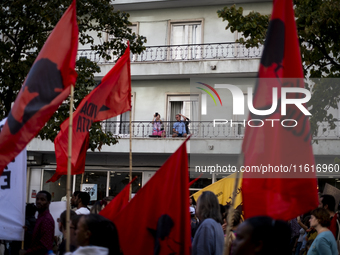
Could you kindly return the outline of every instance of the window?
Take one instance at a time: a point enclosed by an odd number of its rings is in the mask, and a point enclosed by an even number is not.
[[[172,134],[172,127],[173,123],[177,120],[175,118],[176,114],[180,113],[190,119],[190,121],[198,121],[199,111],[199,95],[168,95],[167,102],[168,109],[167,110],[167,120],[170,121],[170,126],[168,126],[166,130],[167,134]],[[194,127],[193,123],[190,123],[189,126],[190,133],[194,133]]]
[[[248,107],[248,96],[247,92],[243,92],[244,100],[244,114],[242,115],[232,115],[232,118],[233,122],[238,122],[238,124],[237,125],[233,125],[233,127],[231,127],[231,131],[230,131],[232,135],[239,136],[243,137],[245,132],[245,128],[244,121],[248,121],[249,112]]]
[[[107,132],[111,132],[111,133],[116,135],[125,134],[129,134],[129,125],[130,115],[130,111],[128,111],[120,115],[109,119],[103,122],[103,129]],[[133,122],[134,119],[134,107],[135,93],[134,91],[131,95],[131,112],[132,114],[131,118]]]
[[[171,45],[195,44],[200,44],[201,42],[201,23],[199,20],[198,22],[178,23],[172,23],[171,26]]]
[[[116,196],[129,182],[129,172],[122,172],[110,171],[109,186],[109,195],[112,196]],[[132,173],[132,177],[133,179],[136,175],[138,177],[137,180],[132,183],[132,193],[137,193],[137,191],[141,188],[142,182],[142,172],[134,172]]]
[[[80,175],[76,175],[76,180],[75,184],[76,190],[84,191],[86,187],[91,197],[91,200],[89,204],[92,205],[98,200],[101,200],[108,195],[106,195],[107,185],[107,175],[108,177],[107,171],[84,171],[84,176]],[[91,191],[87,188],[92,187]]]
[[[132,30],[132,35],[134,32],[137,36],[139,33],[139,23],[132,23],[132,25],[128,26],[126,26]],[[137,60],[138,56],[137,54],[133,55],[131,52],[130,58],[132,62]],[[108,35],[107,40],[110,41],[114,39],[116,37],[113,35]],[[115,56],[111,56],[113,57],[113,61],[114,61],[118,58]],[[125,39],[122,40],[126,43],[128,41]]]
[[[202,20],[196,20],[198,21],[178,22],[170,22],[170,45],[175,45],[169,49],[169,58],[173,60],[180,60],[180,59],[184,60],[200,58],[202,54],[203,48],[200,46],[191,46],[191,44],[202,44]],[[184,44],[186,46],[180,46]]]

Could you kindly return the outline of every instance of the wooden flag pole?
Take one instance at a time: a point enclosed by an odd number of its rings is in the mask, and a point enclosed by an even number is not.
[[[229,236],[231,229],[232,221],[232,217],[234,213],[234,204],[237,191],[238,184],[239,178],[239,172],[237,172],[235,180],[233,193],[231,202],[230,206],[228,210],[227,223],[226,233],[225,238],[226,238],[224,246],[224,255],[229,255],[229,249],[230,251],[229,242]]]
[[[239,181],[240,173],[241,172],[237,171],[235,180],[231,203],[228,212],[227,221],[227,225],[225,238],[226,238],[224,246],[224,255],[229,255],[229,249],[230,251],[229,242],[229,234],[231,230],[232,218],[234,211],[234,205],[237,192],[238,185]],[[243,163],[244,159],[242,152],[238,160],[238,169],[242,165],[241,162]]]
[[[70,252],[70,206],[71,186],[71,169],[72,149],[72,133],[73,113],[73,107],[74,91],[74,87],[75,86],[71,85],[70,106],[69,122],[68,143],[68,154],[67,175],[67,191],[66,198],[67,196],[66,219],[66,252]]]
[[[80,189],[83,183],[84,175],[84,174],[85,173],[82,173],[81,180],[81,184]]]
[[[129,143],[129,182],[133,181],[132,180],[132,111],[130,110],[129,127],[130,138]],[[129,194],[129,201],[131,200],[132,188],[132,184],[130,185]]]

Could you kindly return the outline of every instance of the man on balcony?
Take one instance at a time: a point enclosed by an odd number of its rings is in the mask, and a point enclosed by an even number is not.
[[[185,137],[187,136],[185,123],[181,121],[181,114],[176,114],[175,119],[176,117],[177,122],[174,123],[173,128],[173,132],[172,137]]]

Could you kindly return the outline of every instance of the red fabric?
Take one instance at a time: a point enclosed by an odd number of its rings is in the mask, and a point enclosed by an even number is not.
[[[337,226],[338,213],[336,213],[333,217],[330,224],[329,229],[333,234],[336,240],[337,240],[338,224]]]
[[[74,0],[58,23],[45,43],[26,78],[24,83],[16,99],[9,115],[0,135],[0,176],[3,170],[26,146],[37,134],[58,108],[61,103],[66,99],[70,91],[70,85],[75,84],[77,75],[74,69],[75,65],[78,46],[78,30],[76,16],[76,2]]]
[[[201,174],[195,179],[190,182],[189,183],[189,187],[190,187],[199,179],[200,179],[203,174],[204,173]]]
[[[130,187],[131,183],[135,181],[137,178],[137,176],[131,180],[131,182],[126,185],[123,190],[119,192],[119,193],[104,209],[99,212],[99,214],[108,219],[112,221],[113,221],[117,214],[129,203],[129,199]]]
[[[72,174],[80,174],[84,172],[85,164],[86,152],[88,148],[88,140],[89,130],[93,122],[95,122],[114,117],[131,109],[131,86],[130,63],[130,48],[129,45],[123,55],[109,72],[102,80],[100,84],[88,95],[84,98],[73,115],[72,150],[71,170]],[[62,175],[67,175],[68,145],[68,136],[69,118],[62,123],[60,131],[54,141],[57,165],[56,172],[49,181],[55,182]]]
[[[275,122],[274,127],[271,126],[271,122],[267,121],[262,127],[246,127],[245,135],[242,147],[242,151],[244,155],[244,166],[289,166],[292,170],[295,165],[298,172],[294,173],[271,173],[262,174],[258,173],[244,172],[242,188],[243,200],[243,206],[246,218],[262,215],[266,215],[277,219],[288,220],[315,208],[318,206],[317,181],[312,171],[300,173],[300,165],[304,166],[308,163],[310,170],[312,165],[315,166],[311,143],[309,119],[294,105],[287,105],[287,115],[281,116],[280,98],[281,87],[304,87],[302,66],[292,4],[292,0],[276,0],[273,7],[273,11],[259,70],[259,78],[254,91],[253,104],[256,109],[269,109],[272,104],[272,87],[278,87],[278,106],[276,111],[269,116],[265,116],[266,119],[295,119],[299,124],[293,128],[283,128],[279,121]],[[264,119],[263,116],[250,115],[249,119]],[[287,94],[291,98],[301,97],[301,94],[291,94]],[[282,78],[291,78],[288,83]]]
[[[191,231],[189,210],[188,169],[188,158],[186,150],[186,140],[180,147],[163,165],[120,213],[115,217],[114,222],[118,230],[120,245],[124,254],[144,255],[145,254],[190,254],[191,246]]]

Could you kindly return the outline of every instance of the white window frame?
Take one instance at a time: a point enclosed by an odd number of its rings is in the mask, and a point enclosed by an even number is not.
[[[115,131],[117,131],[113,134],[122,137],[130,136],[129,135],[128,133],[123,133],[123,134],[119,132],[120,126],[121,115],[119,115],[117,116],[106,120],[109,121],[116,121],[115,126]],[[131,120],[134,121],[135,111],[135,104],[136,92],[132,92],[131,95],[131,114]],[[104,129],[106,129],[106,121],[103,122]]]
[[[175,59],[172,55],[175,54],[170,50],[176,50],[176,51],[179,49],[171,48],[171,45],[178,45],[172,43],[172,29],[174,25],[192,25],[199,24],[201,29],[200,40],[200,42],[196,42],[196,44],[202,44],[204,41],[204,19],[189,19],[187,20],[169,20],[168,23],[168,45],[170,46],[167,54],[169,60],[181,60],[183,56],[187,55],[187,59],[185,60],[196,59],[200,59],[204,50],[205,49],[199,49],[199,53],[197,54],[192,54],[194,53],[194,49],[187,49],[187,52],[181,54],[185,54],[183,55],[177,55],[177,51]]]

